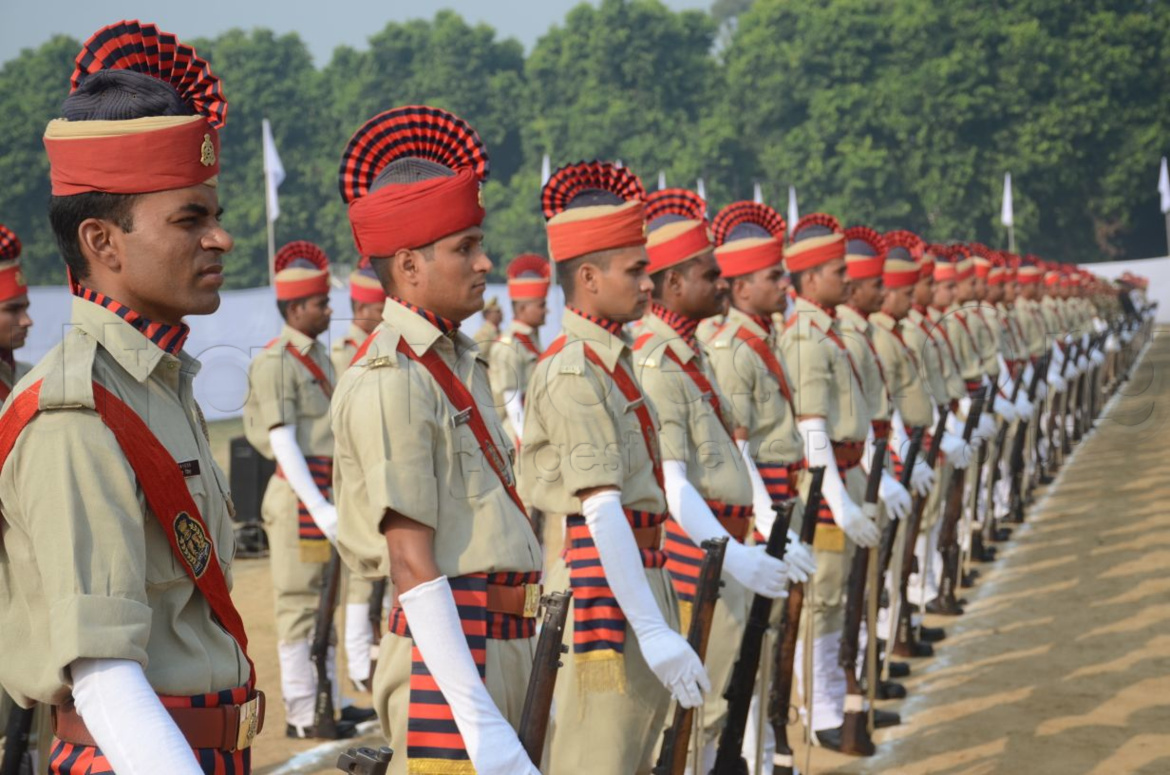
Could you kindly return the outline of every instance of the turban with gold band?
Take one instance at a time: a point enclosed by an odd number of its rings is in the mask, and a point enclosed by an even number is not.
[[[863,280],[883,276],[884,264],[888,248],[882,235],[872,228],[861,226],[855,226],[845,230],[847,276],[853,280]]]
[[[716,244],[715,255],[723,276],[729,278],[739,277],[778,265],[785,259],[783,241],[787,224],[777,211],[762,203],[739,201],[726,206],[716,216],[713,226]]]
[[[990,267],[986,277],[987,281],[989,285],[1001,285],[1009,281],[1008,277],[1007,260],[1004,254],[995,251],[991,251],[989,259]]]
[[[956,282],[962,282],[970,278],[975,275],[975,263],[972,258],[971,250],[967,246],[960,243],[956,243],[947,248],[947,252],[954,266],[955,278]]]
[[[1041,282],[1043,278],[1044,271],[1039,260],[1033,255],[1030,254],[1021,258],[1018,266],[1017,275],[1018,282],[1022,284],[1033,284]]]
[[[926,248],[926,253],[935,257],[933,275],[936,282],[957,281],[957,272],[954,257],[947,246],[936,243],[931,243]]]
[[[987,246],[976,242],[967,245],[973,264],[975,275],[982,279],[988,280],[993,266],[993,257],[995,252]]]
[[[417,249],[482,223],[485,215],[480,189],[490,170],[490,159],[478,134],[466,121],[444,110],[426,106],[396,107],[369,120],[354,134],[342,156],[340,171],[340,193],[348,208],[348,214],[357,251],[364,256],[387,258],[404,249]]]
[[[801,218],[793,228],[792,241],[786,252],[786,262],[788,270],[793,273],[802,272],[820,266],[836,259],[844,259],[846,252],[844,233],[839,221],[833,216],[822,213],[812,213]]]
[[[386,294],[367,258],[363,259],[349,277],[350,295],[352,301],[361,304],[375,304],[386,300]]]
[[[887,288],[897,288],[913,285],[921,278],[920,265],[925,247],[924,242],[915,234],[906,230],[895,230],[884,234],[883,237],[887,247],[887,254],[883,269],[883,281]]]
[[[506,272],[509,297],[512,301],[524,301],[546,298],[551,282],[551,267],[548,261],[542,257],[534,254],[520,254],[508,266]]]
[[[22,249],[21,243],[15,232],[0,223],[0,301],[6,301],[27,294],[27,286],[18,260]]]
[[[295,300],[329,293],[329,259],[323,250],[312,242],[301,240],[286,244],[276,254],[274,263],[276,296],[279,301]]]
[[[685,262],[713,249],[711,229],[706,217],[707,205],[704,199],[692,191],[679,188],[668,188],[649,194],[646,199],[645,218],[647,225],[647,251],[649,259],[648,273],[653,274]]]
[[[208,64],[171,34],[159,31],[154,25],[125,20],[102,29],[88,40],[77,57],[71,92],[62,107],[63,118],[50,121],[42,138],[49,158],[53,197],[86,193],[141,194],[205,184],[214,185],[219,171],[219,130],[226,122],[227,106],[218,77],[213,75]]]
[[[627,169],[607,162],[593,161],[573,164],[558,169],[542,189],[542,209],[545,216],[550,257],[558,263],[607,250],[646,244],[644,207],[645,191],[639,178]]]

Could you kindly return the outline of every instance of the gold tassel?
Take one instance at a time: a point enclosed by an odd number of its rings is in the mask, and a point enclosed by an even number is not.
[[[693,603],[689,601],[680,600],[678,602],[678,607],[680,623],[680,633],[685,637],[688,635],[693,615]]]
[[[581,691],[593,693],[607,692],[626,693],[626,679],[623,655],[613,650],[599,650],[575,655],[577,681]]]
[[[841,553],[845,552],[846,539],[844,531],[837,525],[817,524],[813,545],[815,550],[836,553]]]
[[[410,775],[475,775],[476,771],[470,760],[451,760],[418,758],[420,759],[409,759],[407,763],[407,770]]]
[[[319,540],[299,540],[299,553],[300,561],[306,563],[327,563],[330,558],[330,542],[326,539]]]

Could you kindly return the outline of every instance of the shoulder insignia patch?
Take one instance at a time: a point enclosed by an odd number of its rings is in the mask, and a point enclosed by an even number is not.
[[[559,374],[567,374],[579,376],[584,376],[584,370],[582,366],[577,364],[562,364],[559,369]]]
[[[211,543],[202,525],[185,511],[177,513],[173,522],[176,544],[184,560],[188,565],[196,579],[201,578],[206,570],[211,559]]]
[[[367,360],[365,366],[367,368],[376,368],[390,366],[395,364],[395,360],[390,356],[381,356]]]

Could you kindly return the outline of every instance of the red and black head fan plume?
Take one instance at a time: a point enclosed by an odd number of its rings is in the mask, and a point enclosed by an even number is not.
[[[926,247],[924,241],[916,234],[907,230],[893,230],[883,235],[888,251],[893,252],[900,250],[905,252],[905,256],[897,256],[907,258],[916,262],[922,258]]]
[[[845,230],[844,234],[847,244],[847,253],[852,254],[856,253],[878,257],[884,259],[888,251],[888,245],[884,237],[874,229],[864,226],[853,226]]]
[[[315,269],[322,271],[329,271],[329,259],[326,253],[318,246],[310,241],[298,240],[284,245],[277,253],[274,259],[274,269],[277,274],[286,269],[293,268]]]
[[[22,249],[22,245],[17,235],[12,229],[0,224],[0,262],[16,260],[20,256]]]
[[[792,241],[797,242],[804,238],[827,236],[831,234],[843,234],[844,232],[839,220],[834,216],[824,213],[811,213],[800,218],[792,232]]]
[[[704,222],[707,216],[707,202],[696,193],[683,188],[667,188],[649,194],[646,198],[645,217],[650,231],[667,223],[680,220]]]
[[[770,236],[783,243],[787,225],[784,219],[774,208],[761,203],[745,201],[740,201],[723,208],[717,215],[713,224],[716,244],[721,246],[729,242],[739,239],[756,237],[761,238]]]
[[[590,162],[580,162],[562,167],[556,171],[542,189],[542,210],[546,219],[550,219],[573,206],[604,205],[618,205],[624,202],[646,199],[645,189],[639,178],[628,169],[614,164],[595,160]]]

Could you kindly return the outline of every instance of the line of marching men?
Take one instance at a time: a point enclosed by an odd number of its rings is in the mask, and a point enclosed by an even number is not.
[[[872,554],[890,577],[869,586],[872,640],[893,654],[920,655],[944,635],[914,621],[906,597],[938,613],[956,613],[963,566],[1006,534],[996,523],[1020,518],[1031,482],[1049,476],[1072,436],[1089,431],[1104,386],[1116,385],[1150,331],[1148,309],[1079,271],[969,245],[929,245],[909,232],[882,234],[816,213],[791,226],[764,204],[734,202],[708,222],[706,203],[689,190],[646,192],[633,172],[601,161],[562,166],[541,191],[550,253],[567,306],[556,340],[539,342],[552,269],[542,258],[520,257],[507,268],[514,318],[486,355],[459,325],[482,309],[490,261],[484,250],[482,186],[490,165],[486,147],[465,120],[435,107],[387,109],[362,125],[341,155],[340,188],[363,267],[350,279],[355,328],[329,352],[319,339],[330,322],[328,258],[312,243],[292,242],[279,253],[274,289],[285,329],[253,359],[244,425],[250,441],[279,464],[262,505],[270,540],[286,735],[346,737],[371,712],[353,707],[322,721],[320,688],[333,656],[313,662],[310,643],[334,547],[351,574],[347,632],[351,679],[369,689],[398,773],[650,773],[671,703],[703,710],[693,754],[705,774],[715,765],[728,688],[751,601],[804,594],[799,681],[805,722],[815,744],[865,755],[873,742],[850,732],[871,708],[857,690],[856,631],[845,633],[855,555]],[[0,566],[1,684],[20,706],[52,706],[52,743],[40,747],[49,773],[246,773],[265,712],[241,618],[231,599],[232,503],[190,387],[199,363],[183,350],[189,316],[214,313],[231,238],[218,222],[218,133],[228,114],[221,83],[191,49],[152,25],[126,21],[99,30],[78,55],[71,93],[44,135],[54,189],[49,214],[73,288],[72,326],[59,346],[31,370],[11,358],[30,324],[15,235],[0,234],[4,411],[0,418]],[[530,757],[516,734],[533,664],[540,594],[558,588],[574,593],[548,746]],[[698,545],[726,538],[724,581],[704,662],[682,634],[696,611]],[[757,699],[741,764],[791,770],[790,751],[767,724]],[[372,678],[361,604],[387,575],[394,591]],[[1021,437],[1022,468],[995,452]],[[900,695],[871,672],[870,697]],[[777,519],[787,502],[798,505],[790,530]],[[762,546],[775,530],[783,560]],[[893,561],[873,552],[890,535]],[[875,712],[877,726],[897,722],[893,713]],[[995,495],[979,499],[981,474]]]

